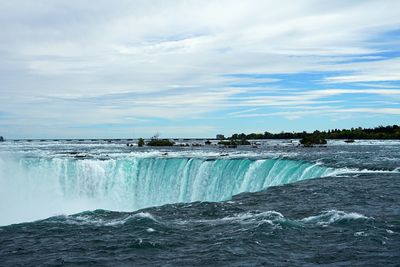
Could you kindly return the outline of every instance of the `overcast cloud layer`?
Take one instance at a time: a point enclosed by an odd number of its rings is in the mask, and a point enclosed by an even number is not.
[[[213,136],[220,133],[307,130],[352,127],[400,123],[400,1],[175,1],[0,1],[0,135],[11,138],[100,137],[148,137],[158,131],[162,137],[190,137]]]

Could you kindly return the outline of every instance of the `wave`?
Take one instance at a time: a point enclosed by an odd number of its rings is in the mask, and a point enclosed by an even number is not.
[[[313,216],[307,217],[301,220],[301,222],[314,224],[324,226],[335,223],[346,222],[353,220],[364,220],[373,219],[373,218],[365,216],[361,214],[355,212],[347,213],[343,211],[331,210],[327,211],[325,211],[320,214],[316,216]]]
[[[133,221],[137,222],[141,221],[158,223],[158,220],[154,216],[147,212],[142,212],[134,214],[118,214],[114,217],[112,212],[100,210],[94,211],[88,211],[73,215],[66,216],[66,215],[51,217],[43,222],[50,223],[63,223],[77,225],[84,225],[107,226],[117,226],[125,224]]]
[[[248,225],[244,228],[260,227],[266,225],[272,229],[280,228],[278,229],[286,228],[325,227],[332,225],[348,223],[356,223],[374,221],[374,217],[369,217],[356,212],[348,212],[337,210],[333,210],[323,211],[318,214],[303,218],[296,219],[288,218],[281,213],[273,210],[260,212],[249,212],[239,213],[220,218],[200,219],[195,219],[187,218],[183,219],[175,218],[168,220],[161,219],[148,212],[128,213],[113,212],[102,210],[95,211],[85,212],[73,215],[54,217],[41,221],[47,223],[55,223],[79,225],[88,225],[112,227],[118,227],[119,225],[130,224],[146,229],[147,232],[155,232],[154,228],[167,227],[176,227],[188,225],[204,225],[213,226],[229,224]]]
[[[334,210],[324,211],[316,215],[298,219],[294,219],[286,217],[281,213],[276,211],[252,212],[241,213],[230,216],[215,219],[185,220],[178,220],[173,223],[187,225],[187,224],[214,225],[231,224],[250,225],[257,227],[266,226],[272,229],[294,228],[325,227],[336,224],[364,222],[374,220],[374,218],[370,217],[354,212],[347,213],[343,211]]]

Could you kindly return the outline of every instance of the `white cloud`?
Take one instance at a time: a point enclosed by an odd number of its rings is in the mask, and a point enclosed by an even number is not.
[[[384,60],[369,62],[350,63],[341,65],[341,69],[344,71],[349,71],[353,72],[352,74],[330,77],[326,78],[325,80],[330,83],[337,83],[360,82],[370,82],[393,81],[400,81],[400,58],[393,58]]]
[[[250,109],[269,106],[278,108],[302,105],[323,105],[330,102],[324,98],[331,96],[356,93],[368,94],[372,91],[353,91],[349,89],[331,89],[272,95],[271,91],[279,92],[280,79],[270,78],[232,77],[226,74],[253,73],[277,74],[286,73],[339,71],[343,74],[323,79],[327,83],[366,82],[375,81],[400,81],[400,62],[398,58],[368,58],[373,61],[342,63],[360,55],[385,51],[387,43],[396,49],[391,38],[379,40],[381,34],[400,28],[400,1],[348,1],[344,2],[298,1],[146,1],[95,1],[55,1],[41,0],[32,2],[22,1],[1,1],[0,6],[0,80],[0,111],[12,114],[14,123],[38,122],[50,124],[61,119],[66,124],[81,124],[105,122],[118,123],[131,122],[126,118],[134,118],[137,122],[154,117],[173,119],[185,117],[189,119],[220,110],[243,108]],[[278,83],[278,85],[253,88],[249,87],[229,87],[235,83]],[[383,86],[374,91],[375,96],[397,96],[399,87],[384,91]],[[130,94],[124,100],[108,98],[109,94]],[[231,114],[240,115],[241,111],[229,110]],[[254,91],[260,91],[260,95],[254,96]],[[65,101],[47,101],[51,98]]]
[[[400,108],[354,108],[320,107],[315,108],[317,109],[297,111],[299,110],[292,111],[276,112],[264,113],[260,113],[240,114],[235,116],[244,118],[265,117],[273,117],[282,116],[288,119],[299,119],[305,116],[315,115],[322,116],[329,116],[334,118],[341,114],[345,114],[346,116],[350,116],[355,113],[376,115],[380,114],[391,115],[400,115]]]

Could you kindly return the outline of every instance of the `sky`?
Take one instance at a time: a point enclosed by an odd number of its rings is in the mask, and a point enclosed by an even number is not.
[[[220,133],[228,136],[234,133],[328,130],[336,128],[371,127],[400,123],[400,0],[358,1],[347,0],[329,1],[287,0],[211,1],[51,0],[0,0],[0,134],[6,138],[128,138],[149,137],[157,133],[162,137],[212,137]]]

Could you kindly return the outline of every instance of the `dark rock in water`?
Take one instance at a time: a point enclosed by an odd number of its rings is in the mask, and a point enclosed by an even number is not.
[[[353,139],[348,139],[343,141],[346,143],[353,143],[356,141]]]
[[[93,156],[90,156],[92,155],[81,153],[83,154],[76,154],[75,157],[77,159],[82,159],[93,158]]]
[[[248,145],[252,144],[247,140],[243,139],[239,140],[235,140],[221,141],[218,142],[219,145],[223,145],[228,148],[235,148],[240,145]]]
[[[3,142],[4,140],[3,136],[0,136],[0,142]]]
[[[192,146],[195,147],[201,147],[202,145],[198,143],[193,143]]]

